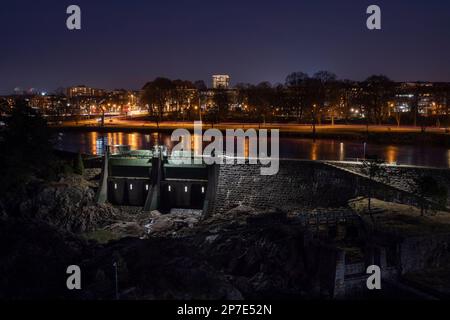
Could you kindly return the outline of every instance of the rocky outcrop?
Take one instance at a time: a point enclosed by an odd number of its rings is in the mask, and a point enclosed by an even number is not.
[[[23,198],[19,205],[19,210],[22,216],[26,216],[38,219],[49,223],[67,231],[76,232],[83,232],[92,230],[109,224],[120,218],[120,211],[108,204],[98,205],[94,202],[95,194],[94,188],[95,184],[78,175],[70,175],[61,178],[58,182],[40,182],[36,181],[28,186],[28,193]]]
[[[235,221],[225,220],[218,216],[202,221],[195,221],[194,213],[182,219],[180,213],[165,216],[153,211],[152,216],[155,221],[149,238],[145,240],[130,238],[110,243],[96,253],[95,258],[87,262],[83,268],[91,277],[86,280],[86,289],[94,298],[111,298],[114,291],[114,277],[112,261],[119,261],[119,284],[122,299],[133,299],[137,297],[148,299],[240,299],[274,297],[289,297],[298,296],[310,289],[317,276],[315,267],[305,259],[304,234],[300,226],[288,222],[286,215],[279,211],[263,212],[242,206],[233,209],[229,214],[236,217]]]

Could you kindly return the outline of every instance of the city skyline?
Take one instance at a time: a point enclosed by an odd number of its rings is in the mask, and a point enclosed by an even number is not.
[[[319,70],[328,70],[337,74],[342,79],[363,80],[371,74],[385,74],[396,81],[418,81],[449,82],[450,62],[445,56],[449,49],[450,23],[447,17],[450,5],[437,0],[424,3],[419,1],[399,2],[377,1],[382,10],[383,30],[371,31],[365,28],[367,1],[348,1],[343,4],[325,0],[312,3],[288,1],[278,4],[267,2],[253,2],[239,3],[232,0],[222,4],[205,2],[189,3],[173,2],[169,4],[141,2],[120,3],[76,1],[82,11],[82,30],[70,31],[65,27],[67,1],[48,1],[27,4],[5,3],[0,14],[0,33],[8,47],[1,52],[0,68],[2,75],[0,82],[0,94],[8,94],[16,87],[52,90],[82,83],[90,86],[110,89],[117,88],[139,89],[145,82],[159,76],[194,80],[209,79],[211,74],[230,73],[234,84],[241,82],[255,83],[266,81],[283,83],[285,76],[291,72],[302,71],[311,74]]]
[[[102,87],[95,85],[89,85],[87,80],[77,84],[73,83],[65,87],[60,86],[54,89],[44,88],[40,88],[33,86],[28,88],[18,87],[12,88],[8,93],[8,89],[3,92],[0,88],[0,96],[8,96],[17,94],[24,95],[28,94],[33,95],[39,94],[46,95],[56,95],[67,92],[67,89],[78,87],[84,87],[110,92],[117,90],[138,91],[142,91],[146,83],[153,80],[161,77],[156,76],[154,79],[150,79],[136,88],[131,88],[122,86],[116,87]],[[274,87],[281,85],[286,86],[286,79],[279,82],[273,82],[261,80],[254,83],[238,82],[234,82],[231,76],[227,75],[229,78],[229,88],[236,88],[242,85],[256,85],[264,83],[268,83]],[[450,84],[450,81],[429,81],[425,79],[406,81],[396,81],[391,79],[394,83],[401,84]],[[173,78],[167,79],[171,80],[189,81],[193,83],[199,81],[203,81],[205,84],[207,89],[215,89],[214,84],[213,75],[211,75],[209,80],[199,79],[194,80],[190,79]],[[356,83],[363,83],[370,76],[376,76],[380,75],[389,77],[388,75],[382,74],[373,74],[362,80],[336,78],[337,81],[348,81]],[[307,76],[313,77],[313,74]]]

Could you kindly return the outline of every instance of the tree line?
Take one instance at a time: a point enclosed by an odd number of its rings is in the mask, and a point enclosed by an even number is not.
[[[337,121],[343,123],[362,122],[367,125],[389,123],[395,124],[430,125],[430,118],[439,125],[443,124],[450,125],[450,84],[437,84],[429,85],[418,83],[411,85],[395,82],[384,75],[373,75],[362,81],[340,80],[334,73],[327,71],[320,71],[311,76],[303,72],[294,72],[288,75],[283,84],[272,84],[268,82],[262,82],[256,85],[252,84],[239,83],[231,89],[208,89],[203,81],[192,82],[183,80],[172,80],[165,78],[158,78],[144,85],[140,103],[147,107],[150,114],[158,122],[165,119],[188,120],[196,119],[202,116],[204,120],[215,122],[234,120],[242,120],[262,123],[283,121],[310,124],[314,127],[318,124],[326,123],[333,124]],[[427,102],[431,108],[432,112],[425,113],[424,106]],[[408,105],[407,109],[400,106]]]

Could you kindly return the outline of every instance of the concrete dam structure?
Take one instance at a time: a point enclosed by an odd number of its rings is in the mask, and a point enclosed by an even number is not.
[[[144,211],[159,210],[164,213],[169,212],[172,208],[193,209],[203,210],[208,207],[208,203],[212,195],[208,188],[212,167],[201,164],[178,164],[177,159],[187,155],[173,155],[169,158],[166,153],[161,150],[129,150],[129,146],[108,146],[103,160],[102,173],[99,189],[97,193],[97,203],[109,202],[114,205],[143,207]]]
[[[323,207],[339,207],[346,206],[349,200],[369,194],[381,200],[414,205],[418,203],[417,197],[411,193],[391,185],[371,180],[364,176],[350,171],[325,161],[296,160],[280,159],[278,174],[270,176],[260,176],[260,165],[248,164],[179,164],[179,158],[193,155],[168,155],[160,150],[130,150],[125,146],[109,146],[104,158],[100,187],[97,193],[97,201],[101,203],[108,202],[115,205],[143,207],[144,211],[158,210],[166,214],[172,209],[191,209],[202,210],[203,215],[222,214],[237,206],[242,205],[260,209],[279,208],[288,211],[299,211],[310,208]],[[450,177],[449,170],[439,171],[428,170],[430,174]]]

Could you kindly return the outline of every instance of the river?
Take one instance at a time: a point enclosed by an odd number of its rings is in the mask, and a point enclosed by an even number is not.
[[[315,142],[311,139],[283,137],[280,140],[280,158],[319,160],[351,160],[360,159],[367,155],[376,155],[390,163],[395,163],[405,165],[413,165],[450,168],[450,149],[444,147],[383,144],[364,144],[360,142],[328,139],[320,139]],[[65,132],[57,134],[56,148],[65,151],[78,152],[95,155],[99,155],[103,153],[105,145],[112,144],[130,145],[132,149],[150,149],[157,143],[166,145],[170,149],[175,143],[170,140],[170,135],[154,133],[147,134],[143,133],[113,132],[108,133],[90,132]]]

